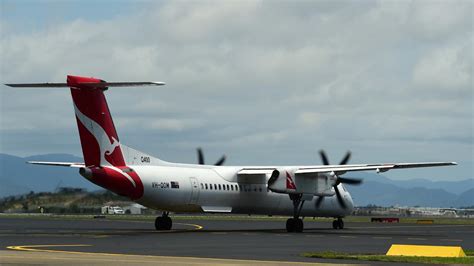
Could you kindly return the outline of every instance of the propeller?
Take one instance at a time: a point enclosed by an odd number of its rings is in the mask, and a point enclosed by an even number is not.
[[[354,178],[342,177],[336,176],[336,181],[333,187],[335,191],[337,200],[339,204],[342,208],[346,209],[347,207],[338,188],[338,184],[344,183],[342,184],[358,185],[362,183],[362,179]],[[324,165],[330,165],[330,163],[326,154],[324,150],[319,150],[319,154]],[[340,161],[339,165],[346,165],[349,161],[351,157],[351,152],[347,151],[345,155],[341,161]],[[316,206],[318,209],[324,199],[324,196],[319,196],[317,200],[316,201]]]
[[[202,148],[198,147],[200,148],[197,148],[198,164],[203,165],[205,164],[204,156]],[[223,165],[226,159],[226,155],[224,155],[213,165],[218,166],[219,166]]]

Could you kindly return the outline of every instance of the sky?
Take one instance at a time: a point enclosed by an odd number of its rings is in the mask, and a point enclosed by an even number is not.
[[[426,178],[437,180],[458,180],[474,177],[474,146],[473,43],[474,5],[471,1],[161,1],[27,1],[0,0],[0,83],[64,82],[67,74],[92,76],[109,81],[164,81],[168,85],[154,88],[112,88],[105,93],[122,143],[168,161],[196,163],[196,147],[204,148],[207,163],[214,163],[224,152],[228,157],[227,165],[313,165],[321,163],[317,150],[325,149],[332,163],[337,164],[347,150],[353,151],[352,163],[455,161],[460,164],[455,167],[392,171],[383,174],[393,179]],[[51,153],[82,155],[69,91],[65,89],[13,89],[0,84],[0,152],[20,156]]]

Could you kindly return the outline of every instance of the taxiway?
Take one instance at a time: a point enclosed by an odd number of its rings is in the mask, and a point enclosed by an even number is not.
[[[79,258],[105,256],[105,262],[110,262],[111,257],[125,254],[126,258],[120,261],[140,258],[143,263],[160,260],[164,263],[166,257],[172,258],[195,259],[197,264],[203,263],[199,258],[207,259],[205,263],[224,264],[226,259],[231,264],[279,262],[336,262],[332,261],[312,259],[301,256],[303,252],[320,251],[333,251],[372,254],[384,254],[392,244],[453,245],[459,245],[466,249],[474,249],[474,225],[412,224],[346,223],[346,228],[342,230],[333,230],[328,222],[315,222],[310,219],[305,219],[305,231],[301,233],[287,233],[284,229],[284,222],[272,220],[246,220],[244,216],[241,220],[193,220],[175,219],[173,231],[155,231],[153,221],[138,221],[98,219],[82,219],[78,220],[64,219],[29,218],[0,218],[0,245],[3,250],[0,254],[0,263],[16,263],[31,256],[31,251],[46,250],[42,253],[54,253],[55,257],[69,255]],[[191,260],[185,264],[194,264]]]

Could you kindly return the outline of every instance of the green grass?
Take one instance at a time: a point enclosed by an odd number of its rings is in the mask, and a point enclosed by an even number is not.
[[[354,254],[335,252],[331,251],[321,252],[317,252],[303,253],[302,255],[306,257],[312,258],[335,259],[359,260],[364,261],[377,261],[392,262],[415,263],[438,264],[474,264],[474,257],[472,257],[474,250],[465,251],[468,257],[454,258],[428,257],[404,256],[394,256],[362,254]]]

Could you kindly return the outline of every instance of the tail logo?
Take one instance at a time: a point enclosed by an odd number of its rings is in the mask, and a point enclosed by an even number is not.
[[[117,147],[121,147],[119,141],[112,137],[112,142],[106,132],[99,124],[82,113],[74,103],[74,105],[76,116],[85,128],[93,135],[97,142],[100,148],[100,165],[112,165],[105,157],[106,155],[109,156],[113,154]]]
[[[286,173],[286,185],[287,189],[289,189],[296,190],[296,186],[291,176],[287,171]]]

